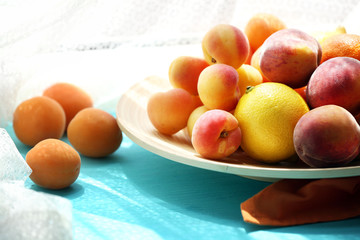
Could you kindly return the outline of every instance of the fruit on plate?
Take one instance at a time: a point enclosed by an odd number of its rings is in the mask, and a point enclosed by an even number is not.
[[[204,69],[210,65],[203,59],[195,57],[187,56],[180,56],[172,61],[169,68],[169,80],[171,85],[176,88],[182,88],[186,90],[193,95],[198,95],[197,86],[199,76],[203,69]]]
[[[239,78],[238,73],[234,68],[228,65],[224,64],[214,64],[204,69],[201,73],[198,80],[198,88],[199,96],[202,102],[207,108],[212,109],[220,109],[230,111],[234,109],[240,97],[240,91],[238,85]]]
[[[204,59],[184,56],[175,59],[170,65],[169,80],[173,89],[163,93],[156,93],[149,99],[147,112],[151,121],[160,134],[172,135],[185,127],[195,150],[204,158],[219,159],[229,156],[237,149],[228,138],[229,131],[222,127],[225,122],[235,122],[229,119],[235,118],[242,138],[237,138],[241,148],[247,156],[264,163],[273,164],[283,161],[291,161],[298,160],[296,148],[299,144],[294,142],[294,129],[300,119],[312,109],[314,110],[330,104],[342,109],[353,115],[353,121],[343,116],[325,123],[315,117],[311,119],[311,126],[330,126],[343,119],[339,126],[347,121],[344,133],[351,129],[354,136],[358,132],[360,117],[359,79],[360,61],[356,60],[360,41],[360,37],[353,34],[347,34],[344,27],[337,28],[332,31],[319,32],[313,36],[299,29],[289,28],[279,18],[270,14],[261,13],[253,16],[245,26],[245,34],[238,28],[228,24],[219,24],[210,29],[203,38],[201,43]],[[355,139],[349,148],[344,147],[348,140],[343,139],[332,146],[335,151],[338,145],[341,154],[350,149],[354,155],[359,155],[360,146]],[[324,137],[326,133],[320,132],[318,138]],[[347,164],[347,156],[345,161],[339,160],[342,164]],[[178,88],[179,93],[169,92]],[[329,114],[336,112],[329,108]],[[357,128],[353,127],[355,121]],[[323,60],[331,56],[331,59]]]
[[[29,146],[34,146],[39,142],[45,139],[50,138],[54,138],[59,139],[63,136],[65,129],[65,114],[63,109],[59,103],[52,99],[48,97],[42,96],[36,96],[38,97],[33,97],[22,102],[17,106],[13,114],[13,128],[16,135],[19,140],[23,143]]]
[[[230,113],[226,111],[222,110],[214,109],[216,110],[210,110],[201,115],[195,123],[193,130],[191,139],[193,146],[197,153],[206,158],[213,159],[221,159],[226,157],[230,155],[236,151],[240,145],[241,141],[241,131],[238,125],[236,118]]]
[[[260,61],[261,47],[259,47],[253,54],[250,61],[250,65],[257,69],[261,74],[263,79],[263,82],[269,82],[269,81],[266,77],[262,72],[260,66]]]
[[[310,106],[314,108],[325,105],[332,104],[338,105],[343,107],[353,114],[354,116],[360,113],[360,61],[349,57],[335,57],[321,64],[312,75],[307,86],[307,100]]]
[[[351,57],[360,60],[360,35],[354,34],[345,33],[343,34],[339,34],[329,37],[325,40],[322,43],[322,48],[323,52],[321,62],[325,62],[329,59],[336,57]]]
[[[118,149],[122,141],[122,133],[115,118],[110,114],[100,109],[94,108],[85,108],[76,114],[75,116],[68,125],[67,134],[69,141],[74,148],[80,153],[85,156],[97,158],[100,157],[104,157],[113,153]]]
[[[205,35],[202,40],[202,48],[205,60],[210,64],[221,63],[229,65],[236,69],[240,67],[247,59],[250,52],[250,48],[248,40],[245,34],[238,28],[234,26],[227,24],[219,24],[210,29]]]
[[[248,38],[250,46],[253,51],[256,51],[263,43],[269,36],[278,31],[286,28],[285,24],[281,19],[276,16],[272,14],[266,13],[259,13],[252,16],[247,23],[244,31]]]
[[[255,86],[263,82],[263,79],[261,73],[256,68],[252,66],[247,64],[244,64],[239,68],[237,70],[239,76],[239,80],[238,84],[240,92],[241,95],[245,94],[246,90],[248,86]]]
[[[293,132],[297,122],[309,109],[305,101],[295,90],[284,84],[280,83],[266,82],[251,88],[242,96],[235,110],[234,115],[238,121],[242,134],[242,140],[241,147],[247,155],[259,161],[267,163],[275,163],[292,157],[295,153],[293,138]]]
[[[313,167],[328,167],[343,166],[354,160],[359,153],[360,145],[360,128],[353,115],[349,113],[346,109],[336,105],[325,105],[314,109],[313,109],[301,117],[294,130],[294,143],[297,154],[304,162]]]
[[[190,114],[190,115],[187,122],[187,130],[188,134],[190,137],[191,139],[192,133],[192,132],[194,125],[196,121],[201,115],[209,110],[208,108],[203,105],[198,107]]]
[[[284,29],[274,33],[268,38],[265,41],[261,47],[260,62],[260,67],[262,72],[269,81],[283,83],[293,88],[299,88],[305,86],[309,80],[310,76],[320,63],[322,53],[321,48],[317,40],[308,34],[298,29]]]
[[[148,101],[147,106],[147,114],[153,126],[161,133],[167,135],[171,135],[176,133],[186,127],[188,119],[193,110],[199,106],[201,102],[197,100],[199,99],[192,95],[187,91],[181,88],[175,88],[164,92],[158,92],[152,95]]]
[[[323,44],[325,40],[333,36],[340,34],[345,34],[346,32],[346,28],[343,26],[339,26],[332,30],[321,31],[317,31],[311,34],[317,40],[321,46],[324,51]]]
[[[62,107],[65,113],[66,117],[66,125],[65,130],[69,123],[76,114],[81,110],[85,108],[93,106],[93,102],[91,96],[82,89],[75,85],[70,83],[60,82],[52,85],[47,88],[43,91],[43,95],[51,98],[58,102]]]
[[[34,183],[42,187],[50,189],[62,189],[67,187],[74,183],[78,177],[80,172],[81,162],[80,156],[76,150],[68,144],[60,140],[50,138],[41,141],[34,146],[26,155],[26,161],[32,171],[30,178]]]

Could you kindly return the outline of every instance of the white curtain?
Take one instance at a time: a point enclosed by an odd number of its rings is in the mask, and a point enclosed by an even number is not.
[[[349,33],[360,33],[360,8],[358,0],[230,0],[208,0],[204,1],[176,0],[161,1],[127,0],[0,0],[0,127],[11,122],[12,113],[17,104],[25,99],[38,94],[48,85],[57,81],[73,82],[88,91],[98,103],[107,100],[103,97],[120,95],[129,86],[149,74],[165,76],[172,57],[185,54],[201,55],[196,46],[208,29],[219,23],[230,23],[242,29],[253,14],[260,12],[273,13],[279,17],[290,27],[298,28],[310,33],[317,30],[330,30],[340,25],[344,25]]]

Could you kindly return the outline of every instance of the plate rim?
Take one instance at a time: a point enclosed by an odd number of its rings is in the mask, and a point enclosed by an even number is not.
[[[259,180],[263,180],[270,179],[270,181],[278,180],[287,178],[288,179],[308,179],[331,178],[351,177],[360,175],[360,165],[326,168],[300,168],[272,167],[269,163],[269,167],[264,167],[252,165],[243,165],[212,160],[203,158],[195,155],[191,158],[185,158],[173,152],[170,153],[166,152],[159,147],[145,141],[141,140],[127,124],[119,114],[122,104],[128,96],[130,94],[143,84],[149,82],[148,78],[144,79],[144,80],[137,82],[121,95],[116,106],[116,119],[119,126],[123,133],[126,135],[135,143],[146,150],[164,158],[180,163],[195,167],[221,172],[243,176]],[[289,176],[289,171],[292,173]],[[159,140],[163,142],[160,138]]]

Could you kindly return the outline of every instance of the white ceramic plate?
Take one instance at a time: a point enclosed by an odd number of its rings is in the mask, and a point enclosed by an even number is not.
[[[358,160],[345,167],[329,168],[311,168],[307,166],[300,161],[289,161],[274,165],[270,165],[258,162],[245,155],[242,151],[238,151],[229,157],[222,160],[214,160],[204,159],[194,151],[189,138],[184,130],[172,136],[161,135],[153,126],[148,118],[146,109],[148,100],[151,94],[171,88],[168,82],[157,77],[150,77],[132,86],[127,92],[125,92],[121,97],[117,105],[116,111],[118,124],[123,132],[138,145],[156,154],[168,159],[181,163],[200,168],[232,174],[260,180],[271,181],[288,178],[295,179],[307,179],[330,178],[356,176],[360,175],[360,161]]]

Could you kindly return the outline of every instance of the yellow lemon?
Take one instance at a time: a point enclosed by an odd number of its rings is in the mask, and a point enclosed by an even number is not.
[[[242,133],[242,142],[241,146],[245,153],[256,160],[267,163],[275,163],[286,159],[294,155],[295,151],[293,141],[293,132],[296,124],[301,117],[309,110],[308,106],[302,97],[293,89],[281,83],[267,82],[251,88],[241,97],[235,110],[234,115],[237,119]]]

